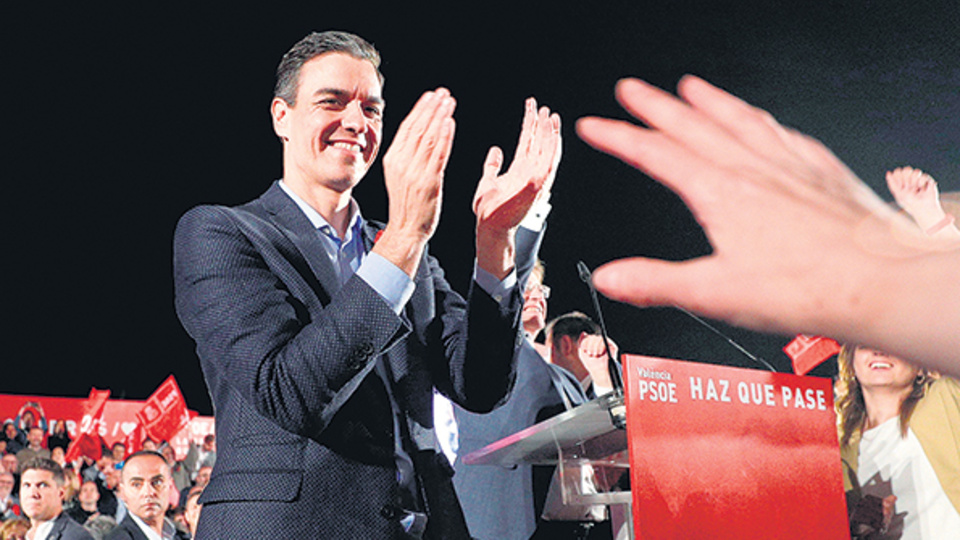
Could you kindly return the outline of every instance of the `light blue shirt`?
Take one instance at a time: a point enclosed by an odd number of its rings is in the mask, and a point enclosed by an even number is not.
[[[388,260],[376,253],[367,253],[364,247],[362,235],[364,220],[355,200],[351,200],[349,224],[344,238],[340,239],[335,229],[313,208],[295,193],[281,180],[278,185],[297,205],[318,231],[325,252],[336,272],[342,285],[355,273],[374,289],[393,309],[398,315],[414,292],[415,284],[407,274]],[[508,293],[516,286],[517,280],[515,269],[501,281],[474,263],[474,279],[478,285],[500,304],[508,297]]]

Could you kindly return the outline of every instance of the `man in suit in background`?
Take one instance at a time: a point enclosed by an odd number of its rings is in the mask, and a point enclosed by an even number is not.
[[[515,161],[500,175],[504,154],[495,147],[489,152],[472,206],[477,217],[475,278],[466,301],[451,288],[425,247],[439,220],[444,170],[453,143],[455,101],[444,87],[424,94],[403,122],[382,162],[391,218],[385,227],[364,220],[351,193],[379,154],[384,104],[378,52],[362,38],[342,32],[313,33],[296,44],[281,60],[271,112],[275,131],[283,145],[283,178],[257,200],[237,208],[199,206],[182,217],[175,236],[174,265],[177,313],[195,342],[215,409],[220,452],[211,479],[199,501],[204,505],[197,536],[250,538],[265,530],[283,538],[465,538],[469,535],[450,480],[451,468],[439,451],[432,418],[432,388],[469,410],[489,411],[499,404],[512,385],[520,299],[514,268],[514,232],[559,160],[559,117],[529,99]]]
[[[37,457],[25,462],[21,468],[20,498],[22,511],[30,520],[29,538],[52,540],[94,540],[88,532],[62,511],[65,480],[63,469],[55,462],[47,458]]]
[[[158,537],[164,540],[177,540],[183,538],[172,522],[166,519],[166,512],[170,505],[170,492],[172,481],[169,466],[162,454],[147,449],[133,453],[124,461],[118,492],[129,512],[108,537],[109,540],[147,540]]]
[[[551,290],[543,283],[544,267],[538,260],[525,284],[522,320],[526,339],[520,344],[517,354],[517,382],[503,406],[488,414],[475,414],[455,406],[459,442],[454,481],[472,535],[479,539],[527,540],[540,528],[544,538],[579,538],[582,528],[578,523],[546,524],[540,519],[554,467],[537,467],[522,465],[509,469],[493,466],[466,465],[462,460],[463,456],[595,397],[581,382],[584,366],[575,356],[581,353],[577,344],[584,343],[584,354],[595,353],[593,334],[599,335],[599,327],[587,318],[592,327],[567,322],[572,318],[580,324],[582,314],[559,316],[560,328],[554,348],[549,338],[546,345],[535,344],[535,338],[546,327],[547,303]],[[590,538],[610,537],[609,526],[592,530]],[[572,350],[569,333],[575,330],[577,334]]]

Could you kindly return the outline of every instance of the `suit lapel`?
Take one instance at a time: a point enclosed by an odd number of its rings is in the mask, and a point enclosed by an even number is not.
[[[65,513],[61,512],[61,513],[54,521],[53,526],[50,531],[47,537],[48,540],[58,540],[61,536],[66,525],[63,518],[70,519]]]
[[[293,242],[328,295],[332,294],[341,287],[335,271],[327,256],[317,232],[310,221],[291,198],[274,182],[260,199],[264,208],[278,227]]]

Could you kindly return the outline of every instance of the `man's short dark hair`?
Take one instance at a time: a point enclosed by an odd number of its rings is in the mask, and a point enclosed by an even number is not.
[[[48,458],[40,457],[35,457],[30,459],[20,467],[21,479],[28,470],[34,470],[47,471],[53,473],[53,478],[56,484],[61,488],[65,483],[65,477],[63,469],[58,463]]]
[[[381,86],[385,80],[379,70],[380,62],[380,55],[374,46],[359,36],[347,32],[337,31],[327,31],[325,32],[313,32],[296,43],[283,57],[276,71],[276,82],[273,96],[282,99],[290,106],[295,106],[301,68],[307,62],[320,55],[332,52],[343,53],[360,60],[367,60],[375,67]]]
[[[597,335],[601,333],[600,326],[582,312],[574,311],[560,316],[549,322],[546,329],[546,334],[554,344],[558,343],[559,339],[567,335],[576,341],[583,332],[590,335]]]
[[[135,452],[126,458],[122,467],[121,470],[125,469],[128,463],[135,458],[149,456],[155,457],[162,461],[167,468],[168,476],[170,472],[166,459],[160,452],[153,450],[140,450]]]

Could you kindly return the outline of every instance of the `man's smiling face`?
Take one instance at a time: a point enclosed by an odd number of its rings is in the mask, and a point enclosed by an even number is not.
[[[369,61],[358,59],[343,53],[326,53],[304,63],[300,71],[295,104],[291,105],[280,98],[275,98],[271,108],[275,131],[284,141],[284,181],[311,189],[321,186],[339,193],[352,189],[364,176],[376,158],[380,144],[384,103],[381,94],[382,87],[375,67]]]

